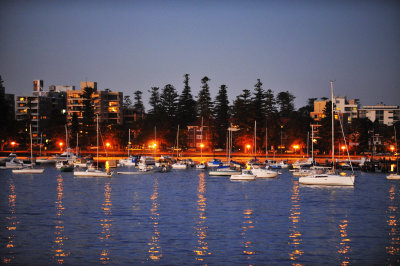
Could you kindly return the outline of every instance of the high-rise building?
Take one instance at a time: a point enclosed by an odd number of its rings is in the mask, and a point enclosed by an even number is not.
[[[43,91],[43,80],[35,80],[33,83],[33,90],[32,95],[16,96],[16,121],[25,122],[27,127],[32,126],[32,135],[34,143],[39,143],[41,133],[46,131],[46,129],[49,125],[50,114],[54,111],[65,112],[66,108],[66,93],[58,91]]]
[[[123,112],[122,108],[123,98],[123,92],[114,92],[109,89],[102,91],[97,90],[97,82],[86,82],[81,82],[81,90],[67,90],[67,118],[68,124],[72,124],[72,118],[74,113],[76,112],[79,123],[82,123],[84,106],[84,100],[83,96],[84,94],[85,88],[93,88],[93,93],[91,97],[93,102],[94,113],[99,115],[100,122],[111,124],[123,124]]]
[[[380,124],[384,124],[390,126],[400,120],[400,110],[399,106],[389,106],[382,103],[372,106],[363,106],[363,107],[359,109],[359,117],[362,118],[367,118],[373,122],[377,119]]]

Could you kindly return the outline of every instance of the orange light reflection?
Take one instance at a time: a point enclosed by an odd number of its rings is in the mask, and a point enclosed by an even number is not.
[[[110,253],[109,249],[108,248],[108,242],[111,237],[112,220],[111,217],[112,213],[111,208],[112,210],[111,193],[111,184],[109,180],[105,185],[104,192],[104,203],[102,204],[102,208],[104,216],[104,218],[100,220],[100,225],[102,230],[101,235],[99,238],[104,244],[104,247],[100,254],[100,263],[105,264],[111,262]]]
[[[197,197],[198,195],[197,204],[197,210],[199,214],[199,217],[195,227],[195,232],[198,239],[195,247],[193,251],[196,254],[195,259],[198,261],[204,261],[204,256],[212,254],[208,250],[208,244],[206,240],[207,234],[207,226],[205,225],[206,219],[206,198],[205,194],[206,190],[205,174],[203,172],[199,174],[199,178],[197,190]]]
[[[288,244],[292,246],[293,251],[289,254],[290,260],[292,260],[295,265],[302,265],[295,262],[304,253],[301,249],[302,238],[302,234],[298,231],[297,224],[299,223],[301,211],[300,211],[299,185],[298,181],[294,181],[292,191],[293,193],[291,197],[292,205],[290,210],[290,214],[289,219],[291,222],[291,226],[289,230],[289,240]]]
[[[159,206],[158,199],[159,194],[158,193],[158,180],[156,177],[153,188],[153,193],[151,196],[152,204],[152,208],[150,209],[151,215],[150,219],[153,221],[153,235],[151,240],[148,244],[149,247],[150,246],[148,253],[149,251],[149,258],[154,261],[157,261],[161,259],[163,255],[162,254],[162,250],[161,248],[159,238],[160,240],[160,234],[158,224],[159,226],[159,215],[158,210]]]

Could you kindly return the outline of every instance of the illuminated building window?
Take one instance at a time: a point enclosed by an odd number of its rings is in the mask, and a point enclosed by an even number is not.
[[[118,108],[116,107],[109,107],[108,110],[108,112],[112,112],[113,113],[118,112]]]

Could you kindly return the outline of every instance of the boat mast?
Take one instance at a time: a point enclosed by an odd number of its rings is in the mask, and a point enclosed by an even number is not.
[[[332,120],[331,118],[332,128],[332,138],[331,136],[332,142],[332,169],[335,170],[334,153],[335,152],[334,149],[334,102],[333,85],[334,81],[330,81],[331,87],[331,112]]]
[[[179,149],[179,125],[178,123],[177,137],[177,157],[178,159]]]
[[[42,148],[42,135],[43,135],[41,131],[40,147],[40,155],[39,156],[43,155],[42,154],[42,150],[41,152]]]
[[[128,159],[129,157],[129,151],[131,142],[130,137],[130,129],[129,127],[128,136]]]
[[[33,150],[32,135],[32,128],[30,123],[30,142],[31,146],[30,144],[31,148],[30,146],[31,150],[31,158],[30,159],[32,164],[33,156]]]
[[[398,175],[399,171],[399,165],[398,156],[397,143],[397,139],[396,134],[397,136],[396,129],[395,125],[392,126],[394,126],[395,138],[395,144],[396,160],[396,171]]]
[[[98,170],[99,158],[99,137],[98,139],[99,131],[99,121],[98,114],[96,114],[96,119],[97,123],[96,127],[97,143],[97,168]]]
[[[69,154],[68,141],[68,137],[67,124],[65,125],[66,139],[66,147],[67,161],[69,160]]]
[[[79,153],[79,134],[77,131],[77,136],[76,134],[77,138],[76,153],[77,156]]]
[[[268,131],[267,128],[268,130],[267,125],[267,119],[266,122],[266,159],[267,161],[268,153]]]
[[[254,155],[256,161],[256,121],[255,119],[254,130]]]
[[[311,148],[312,152],[311,150],[312,155],[311,153],[312,157],[312,165],[314,165],[314,143],[313,139],[314,141],[314,125],[311,125],[312,130],[311,139],[311,144],[312,150]]]
[[[202,160],[202,153],[203,139],[203,118],[202,116],[201,125],[201,145],[200,143],[201,147],[201,162]]]

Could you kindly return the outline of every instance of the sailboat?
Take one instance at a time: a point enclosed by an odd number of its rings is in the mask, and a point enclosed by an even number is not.
[[[172,169],[187,169],[187,165],[186,162],[183,161],[178,159],[179,147],[179,126],[178,124],[177,137],[177,162],[172,164]]]
[[[397,146],[397,139],[396,132],[396,128],[394,125],[395,140],[395,144],[396,160],[396,173],[392,173],[386,177],[388,178],[386,179],[395,180],[400,180],[399,167],[399,162]]]
[[[344,186],[354,186],[355,178],[354,174],[350,175],[341,175],[335,174],[334,159],[334,102],[333,85],[333,81],[331,81],[331,99],[332,103],[331,107],[332,121],[331,120],[332,126],[332,163],[333,165],[332,170],[332,174],[314,174],[307,176],[299,178],[299,183],[309,185],[321,185]],[[344,139],[344,140],[346,144],[346,140]]]
[[[202,153],[203,145],[203,118],[202,116],[201,125],[201,141],[200,145],[201,147],[201,159],[200,163],[196,165],[196,169],[206,169],[207,167],[207,166],[203,161]]]
[[[60,170],[62,172],[71,172],[74,170],[74,166],[73,161],[76,157],[73,153],[73,152],[70,151],[68,139],[68,129],[66,124],[65,127],[65,134],[66,140],[65,138],[66,146],[66,150],[59,158],[59,159],[56,164],[56,168]]]
[[[74,171],[74,176],[79,177],[110,177],[112,176],[112,172],[110,172],[99,170],[98,164],[99,156],[99,121],[98,114],[96,114],[97,126],[96,134],[97,136],[97,164],[96,169],[92,169],[90,168],[85,171],[81,171],[77,170]]]
[[[44,172],[44,168],[33,168],[33,163],[32,161],[33,157],[33,153],[32,136],[32,128],[30,124],[30,139],[31,157],[30,155],[31,162],[31,166],[29,167],[24,168],[20,169],[14,169],[13,168],[12,173],[17,174],[41,174]]]
[[[255,120],[254,131],[254,159],[253,161],[249,161],[249,166],[251,170],[251,171],[256,178],[273,178],[277,176],[278,174],[279,173],[268,169],[267,169],[265,165],[258,163],[258,161],[256,157],[256,122]]]
[[[135,158],[129,154],[131,145],[131,141],[130,132],[131,131],[129,128],[128,141],[128,153],[127,158],[123,159],[120,159],[119,162],[122,166],[135,166],[136,164],[136,158]]]

